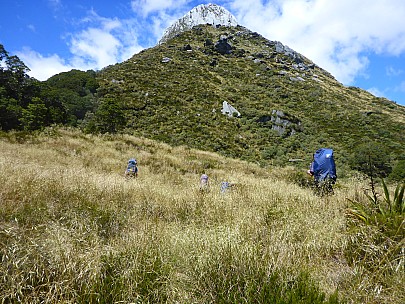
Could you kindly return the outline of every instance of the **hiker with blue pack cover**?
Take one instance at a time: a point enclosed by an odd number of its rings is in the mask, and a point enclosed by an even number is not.
[[[308,171],[308,174],[314,177],[314,181],[316,186],[322,190],[326,190],[328,192],[333,192],[332,186],[336,181],[337,177],[336,172],[336,166],[335,164],[333,150],[329,148],[321,148],[316,151],[313,156],[313,160]]]
[[[222,194],[224,194],[233,188],[236,184],[231,182],[223,181],[222,183],[221,181],[220,192]]]
[[[208,191],[209,187],[208,175],[206,174],[202,174],[200,178],[200,191]]]
[[[128,162],[127,167],[125,171],[125,177],[127,178],[132,177],[136,177],[138,176],[138,172],[137,161],[135,158],[132,158],[128,160]]]

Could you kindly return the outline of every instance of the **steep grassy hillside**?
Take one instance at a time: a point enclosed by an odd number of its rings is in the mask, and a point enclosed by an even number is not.
[[[75,130],[47,129],[42,134],[1,133],[0,142],[0,275],[0,298],[6,303],[309,303],[403,303],[404,259],[403,253],[404,225],[388,238],[384,234],[388,226],[380,231],[372,225],[363,225],[347,216],[348,199],[363,203],[367,200],[362,191],[365,185],[362,181],[340,179],[335,188],[335,195],[324,197],[315,196],[310,188],[300,187],[296,182],[302,171],[290,167],[265,169],[257,165],[208,152],[195,150],[183,146],[173,147],[147,139],[124,135],[89,136]],[[126,180],[123,175],[127,159],[135,156],[139,163],[139,179]],[[210,177],[210,191],[200,192],[198,188],[199,177],[204,172]],[[219,192],[220,181],[233,181],[237,186],[225,194]]]
[[[385,99],[376,97],[358,88],[343,86],[328,73],[306,58],[278,42],[270,41],[242,27],[213,27],[208,25],[195,27],[156,47],[145,50],[123,63],[105,68],[97,75],[100,83],[99,93],[100,101],[104,106],[92,127],[105,126],[105,117],[111,118],[107,124],[134,134],[164,141],[173,145],[184,145],[264,164],[287,164],[289,158],[301,158],[309,161],[311,153],[320,146],[329,146],[336,150],[343,163],[350,164],[349,157],[361,143],[375,142],[396,160],[403,158],[403,144],[405,140],[405,108]],[[227,101],[242,114],[239,118],[226,116],[221,113],[223,101]]]

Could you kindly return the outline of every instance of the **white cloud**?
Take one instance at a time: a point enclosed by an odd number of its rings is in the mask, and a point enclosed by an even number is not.
[[[74,61],[88,63],[97,67],[102,67],[116,62],[118,55],[118,49],[120,45],[120,41],[109,32],[103,29],[93,28],[89,28],[72,37],[71,42],[70,50],[74,57]]]
[[[374,1],[352,0],[327,1],[321,0],[283,0],[265,1],[255,0],[251,1],[241,0],[233,0],[230,6],[240,24],[258,32],[270,40],[278,40],[304,55],[331,73],[340,81],[346,84],[353,82],[354,78],[366,68],[369,62],[366,53],[371,52],[378,54],[397,55],[405,51],[405,2],[401,0]]]
[[[55,74],[73,69],[87,70],[92,69],[96,70],[127,59],[144,48],[137,43],[137,34],[131,26],[131,20],[119,20],[100,17],[93,11],[81,22],[88,26],[78,32],[71,33],[65,37],[69,42],[70,58],[63,59],[56,54],[44,56],[28,48],[26,48],[17,54],[19,57],[30,69],[29,75],[39,80],[45,80]]]
[[[27,28],[34,33],[36,32],[36,27],[34,25],[30,24],[26,26],[28,27]]]
[[[367,89],[367,91],[377,97],[384,97],[385,95],[382,91],[377,88],[374,87],[372,88]]]
[[[184,7],[184,5],[190,2],[190,0],[133,0],[131,2],[131,6],[134,12],[145,17],[149,14],[169,10],[173,11],[180,8]]]
[[[47,57],[45,57],[38,53],[28,48],[24,48],[23,51],[17,53],[17,55],[31,70],[28,74],[33,77],[39,80],[46,80],[51,76],[64,71],[68,71],[74,67],[66,64],[62,58],[55,54]]]
[[[391,66],[387,67],[386,68],[386,75],[390,77],[395,76],[393,77],[397,76],[400,76],[404,71],[400,69],[397,69]]]

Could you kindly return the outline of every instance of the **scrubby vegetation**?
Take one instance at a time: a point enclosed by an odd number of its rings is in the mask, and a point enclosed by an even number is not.
[[[264,167],[270,165],[288,166],[290,159],[302,159],[301,166],[306,167],[310,161],[312,153],[319,147],[330,147],[334,149],[344,169],[340,174],[353,170],[364,172],[364,166],[370,154],[379,168],[380,176],[398,180],[403,179],[403,146],[405,130],[405,108],[385,99],[376,97],[358,88],[344,86],[338,82],[327,72],[303,56],[277,42],[269,40],[242,27],[216,27],[200,25],[152,48],[143,51],[124,62],[106,67],[99,71],[72,71],[56,75],[44,82],[35,81],[26,75],[27,68],[14,56],[10,56],[3,48],[1,60],[7,63],[0,66],[1,78],[0,88],[1,130],[28,130],[41,129],[54,123],[78,127],[89,133],[131,134],[162,141],[174,146],[186,146],[258,163]],[[241,113],[241,117],[229,117],[221,113],[223,101],[227,101]],[[215,46],[219,40],[229,44],[230,52],[225,54]]]
[[[98,74],[100,82],[99,96],[109,104],[113,97],[116,106],[124,112],[126,124],[113,124],[122,131],[163,141],[173,145],[187,145],[195,148],[217,152],[225,156],[236,157],[264,165],[273,164],[287,165],[289,159],[304,158],[306,166],[315,147],[329,146],[340,152],[336,155],[349,168],[357,170],[362,167],[357,154],[365,154],[370,150],[384,156],[380,161],[386,161],[381,171],[384,176],[389,175],[395,163],[404,158],[402,146],[405,139],[405,109],[389,101],[385,102],[358,88],[347,88],[340,84],[328,73],[301,55],[285,48],[279,43],[267,39],[242,27],[213,27],[208,25],[194,27],[192,31],[185,32],[162,44],[137,54],[127,61],[104,69]],[[222,101],[227,101],[241,113],[241,118],[229,117],[221,114]],[[224,37],[232,47],[231,54],[221,54],[215,47],[215,43]],[[281,112],[286,125],[284,131],[278,132],[276,121],[275,112]],[[111,108],[111,116],[119,116],[116,108]],[[100,115],[106,115],[108,108],[104,108]],[[367,144],[373,144],[372,149],[367,148]],[[98,130],[104,131],[106,127],[102,126]],[[167,62],[162,58],[170,58]]]
[[[375,227],[353,218],[351,201],[360,204],[370,201],[362,190],[369,186],[361,179],[352,178],[338,179],[333,196],[318,197],[305,184],[298,168],[262,167],[248,162],[224,157],[211,152],[194,150],[184,146],[174,147],[147,139],[124,135],[86,135],[77,130],[47,128],[41,133],[1,132],[0,145],[0,196],[2,204],[0,210],[0,298],[7,303],[256,303],[401,303],[404,298],[404,216],[395,219],[397,230],[385,233],[391,217],[386,213],[387,221]],[[389,184],[375,185],[374,190],[396,207],[399,191]],[[127,158],[137,156],[140,171],[138,179],[128,181],[123,176]],[[210,176],[210,191],[199,192],[199,176],[205,172]],[[223,180],[235,182],[236,186],[225,194],[220,194],[219,185]]]

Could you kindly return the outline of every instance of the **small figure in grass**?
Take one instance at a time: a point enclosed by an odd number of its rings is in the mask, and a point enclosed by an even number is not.
[[[209,186],[208,175],[206,174],[202,174],[200,178],[200,191],[208,191]]]
[[[220,192],[223,194],[225,194],[227,192],[236,185],[235,183],[224,181],[225,182],[221,182]]]
[[[138,171],[137,160],[134,158],[132,158],[128,160],[127,168],[126,168],[124,176],[127,178],[135,177],[135,179],[138,175]]]

